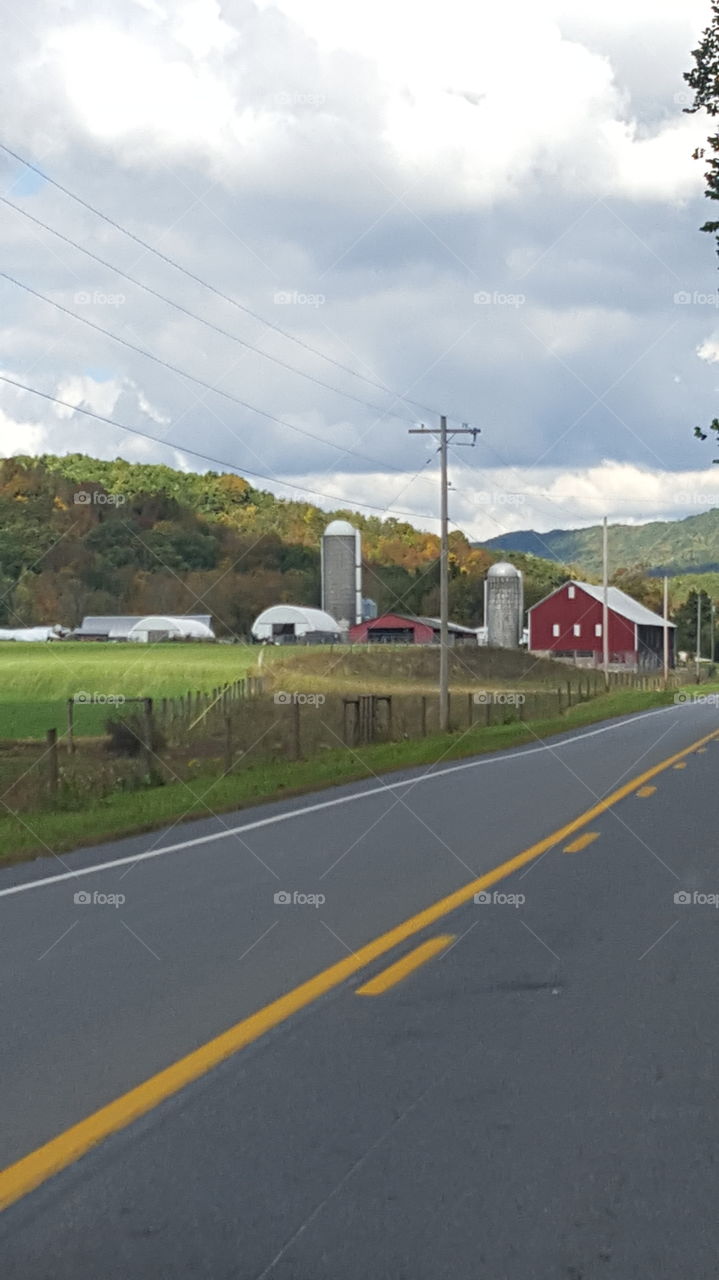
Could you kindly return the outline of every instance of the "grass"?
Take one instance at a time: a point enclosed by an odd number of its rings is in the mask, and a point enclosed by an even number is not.
[[[67,726],[66,701],[81,692],[97,695],[158,698],[177,696],[190,690],[206,692],[217,686],[240,679],[259,658],[256,646],[172,644],[146,645],[78,642],[24,643],[0,641],[0,740],[40,738],[53,726],[61,734]],[[88,704],[75,707],[75,731],[78,736],[102,734],[105,720],[113,709],[106,704]]]
[[[245,767],[230,776],[200,775],[191,783],[179,783],[124,795],[112,795],[96,807],[70,812],[33,813],[27,820],[10,815],[0,820],[0,860],[7,863],[49,852],[61,852],[93,843],[152,830],[165,825],[241,809],[262,802],[297,795],[414,766],[431,765],[521,745],[602,720],[672,703],[674,692],[643,692],[624,688],[573,706],[563,714],[528,724],[518,722],[488,727],[476,725],[470,730],[397,743],[376,744],[362,749],[362,755],[348,749],[332,750],[310,760],[259,763]],[[698,691],[704,694],[719,687],[704,684]],[[182,840],[181,827],[174,838]]]

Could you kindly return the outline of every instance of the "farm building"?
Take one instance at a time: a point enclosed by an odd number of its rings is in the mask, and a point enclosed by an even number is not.
[[[366,620],[350,628],[349,635],[350,642],[359,644],[373,643],[438,644],[440,639],[440,619],[432,617],[423,617],[390,613],[386,613],[375,618]],[[449,644],[469,644],[476,645],[478,641],[477,630],[450,622],[449,627]]]
[[[529,609],[529,650],[536,655],[567,659],[586,665],[600,666],[603,660],[603,587],[570,580]],[[663,663],[663,619],[616,587],[608,587],[608,639],[609,661],[612,666],[636,670],[659,669]],[[669,623],[669,664],[674,665],[674,624]]]
[[[152,615],[144,618],[135,623],[128,633],[127,638],[128,642],[155,643],[172,640],[214,641],[215,637],[211,628],[207,623],[196,618],[156,616]]]
[[[342,637],[338,622],[327,612],[312,607],[283,604],[270,607],[259,614],[252,626],[253,640],[279,644],[298,643],[338,643]]]
[[[118,616],[86,616],[83,620],[82,625],[72,633],[72,638],[85,641],[127,641],[133,628],[146,622],[148,618],[142,615],[120,615]],[[210,635],[202,638],[214,638],[212,634],[212,619],[210,615],[188,615],[184,616],[163,617],[161,621],[165,624],[172,624],[169,629],[166,625],[161,629],[175,631],[176,626],[181,628],[189,624],[201,624],[209,630]]]

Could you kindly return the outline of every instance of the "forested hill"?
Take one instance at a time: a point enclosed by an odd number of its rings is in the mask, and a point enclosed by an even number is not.
[[[647,572],[677,574],[688,571],[706,572],[719,570],[719,509],[712,510],[676,521],[654,522],[637,526],[611,525],[608,532],[609,558],[611,567],[630,569],[640,565],[645,566]],[[584,529],[566,530],[558,529],[540,534],[525,530],[498,536],[483,544],[488,549],[496,551],[530,553],[565,564],[576,564],[584,573],[595,576],[601,573],[602,553],[602,527],[598,525]]]
[[[212,612],[217,632],[247,635],[253,619],[262,608],[281,601],[318,605],[320,600],[320,537],[330,518],[347,517],[363,531],[364,594],[376,600],[378,608],[437,614],[439,539],[395,518],[364,517],[343,509],[327,513],[308,503],[278,499],[234,474],[179,472],[168,467],[99,460],[75,453],[64,457],[14,457],[0,461],[0,625],[79,624],[84,614]],[[453,619],[474,626],[482,621],[483,579],[498,554],[471,546],[461,533],[450,534],[451,560],[450,608]],[[564,569],[541,559],[514,554],[511,558],[525,573],[525,597],[530,605],[569,576]]]

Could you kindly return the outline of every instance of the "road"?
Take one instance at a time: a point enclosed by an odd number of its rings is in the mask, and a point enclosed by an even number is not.
[[[707,704],[672,707],[490,757],[401,774],[109,845],[5,870],[0,876],[0,957],[3,1051],[0,1067],[2,1276],[25,1280],[115,1280],[174,1277],[292,1280],[485,1280],[717,1277],[717,1175],[719,870],[716,849],[719,714]]]

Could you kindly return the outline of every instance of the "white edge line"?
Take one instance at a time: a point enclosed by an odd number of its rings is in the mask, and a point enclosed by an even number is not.
[[[545,744],[507,753],[490,754],[413,778],[360,791],[346,796],[333,798],[293,810],[173,844],[107,861],[96,865],[78,869],[0,889],[1,898],[87,875],[101,872],[200,846],[347,803],[394,791],[400,787],[413,786],[458,772],[484,765],[496,764],[571,745],[579,741],[631,725],[642,719],[671,711],[675,712],[681,708],[673,705],[636,715],[616,723],[600,727],[558,742],[552,740]]]

